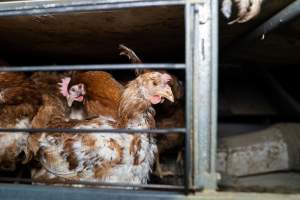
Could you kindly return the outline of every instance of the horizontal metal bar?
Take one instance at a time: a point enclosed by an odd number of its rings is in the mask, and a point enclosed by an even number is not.
[[[39,185],[31,186],[33,185],[15,184],[0,184],[0,194],[1,200],[8,199],[21,200],[25,199],[38,200],[42,199],[45,200],[78,200],[87,199],[92,200],[107,199],[111,200],[130,199],[142,200],[163,199],[173,200],[186,199],[186,196],[181,193],[174,191],[167,191],[137,190],[133,191],[131,190],[117,189],[113,190],[104,188],[101,189],[85,187],[81,188],[75,187],[65,187],[45,186]]]
[[[173,64],[168,63],[164,64],[111,64],[91,65],[70,65],[50,66],[30,66],[10,67],[11,66],[4,67],[0,67],[0,72],[22,72],[41,71],[62,71],[75,70],[79,71],[92,70],[108,70],[129,69],[138,69],[142,68],[155,69],[183,69],[185,68],[185,64]]]
[[[166,134],[177,133],[185,133],[187,129],[183,128],[177,128],[157,129],[79,129],[59,128],[0,128],[0,132],[10,132],[14,133],[23,132],[29,132],[33,133],[42,132],[58,132],[63,133],[61,132],[68,133],[117,133],[126,134],[129,133],[141,133],[139,134],[146,133]]]
[[[198,193],[190,195],[185,195],[181,193],[174,191],[163,191],[141,190],[134,190],[136,191],[117,189],[113,190],[109,189],[85,188],[69,187],[65,187],[45,186],[39,185],[31,186],[33,185],[15,184],[0,184],[0,194],[1,200],[22,200],[26,199],[35,200],[81,200],[85,199],[92,200],[106,199],[113,200],[127,199],[142,200],[151,200],[155,199],[166,200],[213,200],[230,200],[234,199],[247,200],[283,200],[281,199],[290,200],[300,200],[300,194],[272,194],[268,193],[230,192],[210,192]]]
[[[185,3],[185,0],[67,0],[59,1],[49,0],[47,1],[26,1],[4,2],[0,2],[0,16],[5,16],[28,15],[45,15],[56,13],[67,12],[86,11],[105,10],[122,9],[129,8],[148,7],[159,6],[182,5]]]
[[[53,184],[63,184],[68,185],[66,184],[72,185],[70,184],[76,185],[81,184],[79,185],[94,186],[102,186],[109,187],[112,189],[116,188],[118,189],[123,188],[125,189],[130,187],[133,188],[155,189],[164,190],[183,190],[184,188],[183,186],[177,185],[172,185],[152,184],[138,184],[118,183],[112,183],[97,181],[98,182],[88,181],[80,181],[66,180],[64,181],[52,180],[34,181],[30,179],[18,178],[4,177],[0,177],[0,182],[13,182],[30,183],[34,183]]]

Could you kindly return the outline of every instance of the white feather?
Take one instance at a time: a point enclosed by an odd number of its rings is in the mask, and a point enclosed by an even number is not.
[[[26,146],[29,133],[25,132],[11,133],[7,132],[3,132],[1,133],[0,134],[1,137],[0,142],[0,163],[2,162],[2,158],[6,157],[7,151],[7,149],[11,147],[11,146],[15,146],[14,152],[8,152],[14,154],[10,156],[17,156],[23,151],[25,151]],[[18,120],[15,126],[15,128],[30,128],[30,122],[28,118],[24,118],[19,120]],[[0,168],[2,167],[1,165]]]
[[[154,139],[147,134],[139,134],[141,141],[141,149],[137,152],[138,154],[140,163],[134,166],[134,156],[131,155],[130,148],[135,135],[123,133],[121,134],[113,133],[88,133],[87,135],[95,141],[93,148],[93,151],[85,148],[82,140],[81,133],[73,137],[77,141],[73,143],[73,151],[76,155],[78,165],[74,171],[69,169],[69,165],[63,165],[51,168],[51,166],[46,167],[48,176],[54,174],[59,177],[70,178],[71,175],[79,177],[78,180],[87,181],[101,181],[113,183],[119,182],[135,184],[146,184],[149,178],[149,174],[151,171],[157,149]],[[116,149],[109,146],[111,139],[119,145],[122,150],[122,158],[120,162],[115,165],[106,173],[104,177],[99,178],[95,177],[95,166],[115,160],[118,160],[119,155]],[[98,118],[99,123],[89,123],[73,127],[77,129],[82,128],[114,128],[105,122],[115,121],[112,118],[103,116]],[[143,113],[134,120],[129,122],[127,128],[149,128]],[[49,148],[53,148],[59,151],[63,151],[62,146],[55,146],[49,142],[42,142]],[[34,179],[44,175],[45,171],[43,170],[44,174],[39,171],[33,171]],[[41,138],[42,141],[46,138]]]

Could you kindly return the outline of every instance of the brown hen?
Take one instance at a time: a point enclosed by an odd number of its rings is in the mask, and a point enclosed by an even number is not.
[[[70,84],[71,79],[67,77],[72,76],[73,72],[60,73],[54,72],[36,72],[30,77],[38,88],[42,95],[43,102],[37,114],[34,118],[32,122],[32,128],[49,128],[52,121],[58,119],[62,120],[77,119],[81,119],[85,118],[85,114],[84,109],[82,104],[84,100],[85,90],[84,86],[81,84]],[[68,97],[66,102],[65,98],[62,93]]]
[[[0,105],[1,109],[0,118],[0,128],[30,128],[32,119],[35,115],[40,105],[41,101],[41,96],[34,83],[23,73],[0,72]],[[25,132],[12,133],[8,132],[0,132],[0,169],[2,170],[15,171],[17,163],[27,163],[31,157],[28,149],[27,142],[28,137],[29,133]]]
[[[157,128],[171,128],[180,127],[180,128],[185,126],[184,97],[184,89],[181,81],[175,76],[171,75],[172,79],[169,83],[172,89],[174,95],[175,103],[167,101],[160,105],[156,106],[157,113],[156,118],[156,122]],[[160,155],[172,149],[176,148],[180,149],[177,160],[180,161],[184,142],[184,137],[182,134],[174,133],[169,134],[159,135],[155,138],[157,138],[158,151],[158,155]],[[139,58],[133,50],[129,48],[124,45],[119,45],[120,55],[127,56],[132,63],[142,63],[141,59]],[[160,165],[159,156],[156,157],[156,169],[155,174],[161,178],[168,175],[173,175],[176,173],[169,171],[163,171]],[[137,75],[149,72],[154,71],[149,69],[136,69],[136,75]],[[165,70],[159,70],[159,72],[165,73]]]

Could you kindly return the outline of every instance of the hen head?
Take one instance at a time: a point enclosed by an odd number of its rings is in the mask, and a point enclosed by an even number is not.
[[[71,107],[74,101],[81,102],[85,101],[84,100],[84,97],[86,93],[86,90],[84,84],[81,83],[72,85],[73,86],[69,86],[71,79],[70,77],[65,77],[67,78],[63,78],[59,84],[60,93],[67,99],[68,106]]]
[[[147,100],[151,102],[151,104],[156,104],[161,103],[165,100],[163,99],[168,99],[169,101],[174,102],[174,97],[170,86],[169,83],[172,79],[172,78],[169,74],[165,73],[155,72],[149,72],[147,73],[141,74],[137,79],[137,81],[139,85],[142,96]]]

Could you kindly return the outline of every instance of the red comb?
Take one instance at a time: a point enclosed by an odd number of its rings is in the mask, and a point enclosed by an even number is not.
[[[68,86],[71,80],[71,79],[70,77],[66,77],[61,80],[63,82],[58,83],[60,91],[60,92],[63,96],[67,96],[69,95],[68,90]]]

